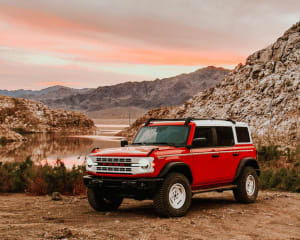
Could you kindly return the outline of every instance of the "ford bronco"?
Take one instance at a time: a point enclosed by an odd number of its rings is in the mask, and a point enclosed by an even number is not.
[[[84,176],[84,182],[88,190],[88,200],[92,208],[98,211],[112,211],[118,208],[122,202],[123,198],[133,198],[138,200],[153,199],[155,212],[162,217],[177,217],[184,216],[190,207],[192,196],[201,192],[233,190],[234,197],[240,203],[254,203],[258,193],[258,176],[260,172],[256,157],[256,150],[253,144],[248,125],[241,122],[236,122],[229,119],[224,120],[210,119],[199,119],[187,118],[185,119],[149,119],[136,135],[131,145],[126,141],[121,141],[121,148],[94,149],[86,160],[87,176]]]

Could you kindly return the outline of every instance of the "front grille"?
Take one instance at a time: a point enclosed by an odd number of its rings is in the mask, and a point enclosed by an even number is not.
[[[96,157],[96,162],[98,163],[96,169],[98,174],[99,173],[126,174],[132,174],[132,167],[131,162],[132,164],[132,160],[131,158],[115,157]]]
[[[126,158],[110,157],[97,157],[96,160],[98,162],[108,162],[113,163],[111,162],[124,163],[131,163],[132,161],[132,159],[130,158]]]

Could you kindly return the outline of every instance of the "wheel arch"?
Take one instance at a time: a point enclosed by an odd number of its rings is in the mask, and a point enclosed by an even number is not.
[[[256,171],[257,175],[260,176],[260,170],[257,160],[254,158],[247,157],[242,159],[241,160],[239,163],[238,167],[237,167],[234,179],[234,181],[239,177],[242,171],[245,167],[249,166],[253,167]]]
[[[189,181],[191,185],[193,181],[193,177],[192,172],[188,164],[181,162],[169,162],[163,167],[159,175],[159,177],[164,177],[168,174],[172,172],[177,172],[183,174]]]

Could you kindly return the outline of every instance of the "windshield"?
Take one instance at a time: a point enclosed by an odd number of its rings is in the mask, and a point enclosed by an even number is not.
[[[162,144],[167,145],[186,145],[189,133],[189,127],[187,126],[180,126],[176,125],[172,126],[173,125],[169,126],[164,125],[166,126],[149,126],[141,128],[141,129],[136,136],[134,141],[133,144],[139,145],[158,145]]]

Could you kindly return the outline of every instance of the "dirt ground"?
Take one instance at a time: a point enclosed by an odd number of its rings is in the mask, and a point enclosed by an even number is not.
[[[194,197],[190,211],[186,217],[169,219],[161,219],[156,216],[152,207],[152,201],[143,201],[125,200],[118,211],[110,213],[102,213],[91,210],[85,197],[68,197],[64,196],[62,201],[52,201],[49,196],[36,197],[23,194],[10,194],[0,195],[0,239],[123,239],[161,240],[166,239],[239,239],[243,240],[252,239],[287,239],[300,240],[300,194],[275,192],[260,192],[257,203],[248,205],[238,204],[234,201],[231,191],[223,193],[211,193],[201,194]]]

